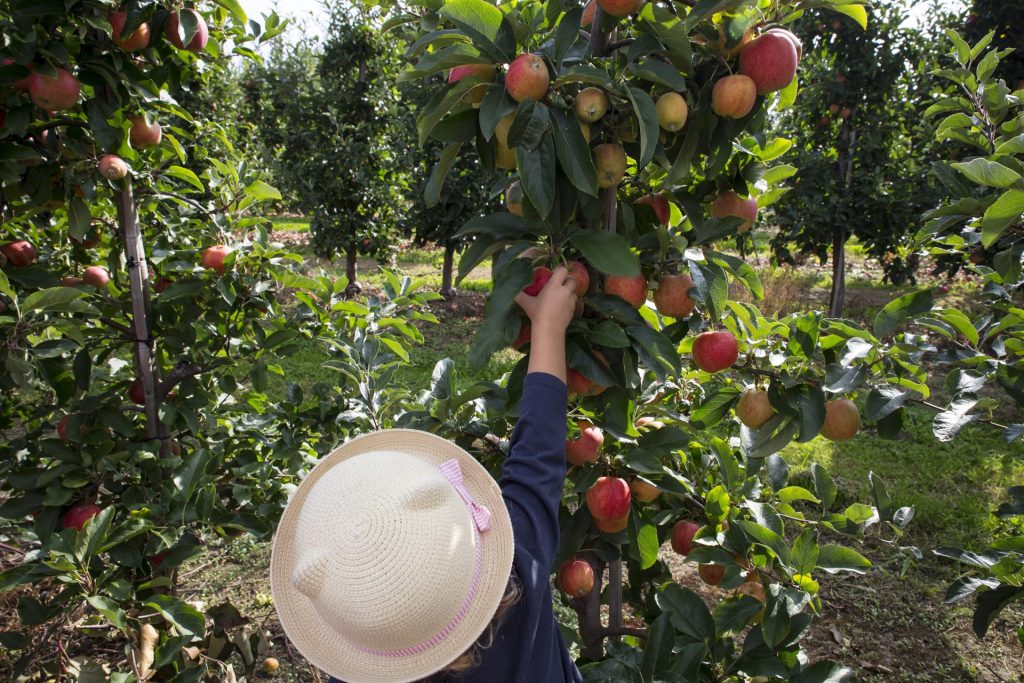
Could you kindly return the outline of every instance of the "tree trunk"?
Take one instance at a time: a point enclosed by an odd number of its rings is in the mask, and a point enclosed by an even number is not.
[[[578,615],[580,635],[584,645],[580,654],[587,660],[596,661],[602,659],[604,655],[603,640],[605,635],[600,612],[603,574],[605,565],[592,551],[576,552],[576,558],[587,562],[592,566],[594,577],[594,586],[592,591],[587,595],[581,598],[572,598],[571,605]]]
[[[615,559],[609,565],[609,629],[620,629],[623,623],[622,616],[622,559]],[[616,642],[620,639],[618,635],[610,637]]]
[[[455,293],[452,285],[453,279],[453,270],[455,246],[454,241],[448,240],[445,244],[445,249],[442,272],[442,283],[440,292],[445,298],[449,298]]]
[[[348,249],[346,256],[346,277],[348,280],[348,284],[346,288],[346,296],[350,298],[361,292],[361,286],[357,280],[357,249],[353,246]]]
[[[832,259],[833,263],[832,273],[833,277],[830,299],[829,317],[841,317],[845,302],[845,245],[846,239],[845,228],[837,224],[833,229]]]

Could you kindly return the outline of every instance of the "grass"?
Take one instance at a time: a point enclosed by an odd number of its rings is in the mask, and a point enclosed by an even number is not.
[[[274,217],[270,219],[274,230],[293,232],[308,232],[310,227],[310,220],[306,217],[298,216],[300,217]]]

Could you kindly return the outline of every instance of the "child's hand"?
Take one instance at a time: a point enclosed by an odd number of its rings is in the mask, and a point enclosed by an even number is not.
[[[553,271],[549,281],[535,297],[521,292],[516,296],[516,301],[531,320],[533,340],[536,341],[540,335],[556,335],[564,337],[564,333],[572,319],[577,299],[575,288],[575,281],[564,266],[560,266]]]

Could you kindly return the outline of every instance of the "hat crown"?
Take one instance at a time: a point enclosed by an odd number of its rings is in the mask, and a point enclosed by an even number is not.
[[[326,623],[347,641],[365,648],[402,649],[422,643],[425,634],[437,634],[452,620],[471,587],[475,558],[474,532],[471,517],[457,491],[436,467],[416,457],[400,452],[374,451],[340,462],[321,477],[308,492],[297,522],[293,543],[297,559],[291,579],[295,588],[310,598]]]

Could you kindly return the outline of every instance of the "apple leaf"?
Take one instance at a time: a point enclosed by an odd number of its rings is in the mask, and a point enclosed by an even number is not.
[[[458,156],[462,143],[448,144],[441,153],[439,161],[434,167],[424,189],[424,198],[426,206],[433,207],[439,202],[441,190],[449,170]]]
[[[868,16],[866,8],[862,5],[856,4],[843,4],[839,5],[833,5],[831,9],[846,15],[854,19],[865,31],[867,27]]]
[[[623,237],[615,233],[593,230],[578,230],[570,237],[570,241],[582,254],[593,267],[605,274],[623,276],[635,276],[641,273],[639,261]]]
[[[931,289],[926,289],[904,295],[887,304],[876,316],[873,325],[874,334],[878,338],[882,338],[890,334],[906,319],[911,316],[931,311],[934,301]]]
[[[986,247],[991,247],[1009,226],[1019,220],[1024,212],[1024,190],[1010,189],[1004,193],[987,209],[981,222],[982,234],[982,244]]]
[[[552,112],[553,121],[552,130],[556,153],[567,178],[578,190],[592,197],[597,197],[597,174],[590,151],[576,117],[569,117],[555,108]]]
[[[555,147],[551,133],[547,130],[535,149],[515,148],[516,165],[524,192],[533,204],[541,218],[547,217],[551,212],[554,202],[554,189],[556,185],[556,168]]]
[[[966,162],[953,163],[952,167],[976,184],[992,187],[1003,188],[1010,187],[1021,180],[1021,175],[1016,171],[1000,163],[983,158],[978,157]]]

